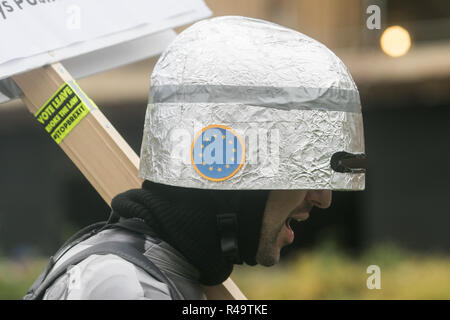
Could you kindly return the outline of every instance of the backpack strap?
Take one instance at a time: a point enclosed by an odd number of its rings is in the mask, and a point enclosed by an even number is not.
[[[51,268],[59,259],[63,255],[69,250],[76,245],[81,242],[87,239],[105,229],[110,227],[119,221],[120,217],[112,210],[109,217],[107,221],[103,221],[92,224],[85,227],[80,230],[70,237],[51,258],[49,264]],[[46,267],[49,268],[49,266]]]
[[[49,273],[47,275],[40,279],[40,284],[33,288],[33,286],[24,298],[26,300],[37,300],[42,299],[47,289],[51,286],[54,281],[66,272],[68,267],[72,265],[75,265],[92,255],[114,254],[135,265],[141,268],[157,280],[168,285],[171,296],[174,300],[179,300],[183,299],[182,295],[173,283],[161,271],[155,264],[148,259],[138,250],[132,246],[115,241],[113,242],[106,242],[94,245],[76,254],[63,263],[57,268]]]
[[[123,229],[140,234],[146,235],[157,241],[161,241],[159,235],[153,231],[153,229],[148,226],[144,221],[138,218],[132,218],[122,219],[122,217],[119,221],[111,225],[112,228],[118,228]]]

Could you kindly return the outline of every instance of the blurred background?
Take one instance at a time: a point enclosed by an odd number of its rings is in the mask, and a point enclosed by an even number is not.
[[[292,28],[319,40],[335,52],[348,67],[360,91],[363,112],[368,163],[365,192],[333,192],[333,205],[327,210],[313,210],[310,219],[297,225],[295,243],[283,251],[282,263],[272,268],[237,267],[232,277],[249,298],[266,299],[450,299],[450,207],[448,203],[450,191],[450,88],[450,2],[443,0],[414,1],[400,0],[310,0],[205,0],[215,15],[240,15],[264,19]],[[106,219],[110,209],[57,145],[51,141],[22,103],[16,100],[0,106],[0,300],[21,298],[46,263],[48,258],[71,234],[87,224]],[[139,153],[151,73],[157,57],[77,81],[138,154]],[[369,290],[366,285],[368,265],[379,265],[381,272],[381,289]]]

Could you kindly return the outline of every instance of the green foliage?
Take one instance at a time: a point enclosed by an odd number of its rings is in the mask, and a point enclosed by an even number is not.
[[[249,299],[450,299],[450,257],[441,255],[421,255],[408,252],[391,245],[385,245],[374,248],[358,258],[350,257],[331,245],[327,244],[315,250],[303,253],[288,262],[271,267],[237,267],[232,277]],[[366,272],[368,265],[378,265],[381,270],[381,289],[368,289],[366,284],[367,278],[371,275]]]
[[[47,260],[39,259],[27,261],[11,261],[0,258],[0,300],[11,299],[19,299],[23,297],[31,285],[47,264]]]

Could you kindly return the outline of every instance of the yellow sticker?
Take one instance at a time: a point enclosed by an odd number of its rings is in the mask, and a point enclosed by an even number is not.
[[[43,125],[45,129],[50,135],[55,142],[59,144],[76,126],[89,112],[98,107],[86,95],[76,83],[74,80],[63,84],[58,90],[38,111],[35,115],[35,118]]]

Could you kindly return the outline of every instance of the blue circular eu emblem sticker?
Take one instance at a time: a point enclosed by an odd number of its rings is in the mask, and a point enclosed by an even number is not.
[[[228,127],[223,125],[211,125],[202,129],[195,137],[191,149],[191,160],[195,169],[202,177],[211,181],[222,181],[231,177],[241,168],[244,163],[245,157],[245,146],[241,138],[235,131]]]

